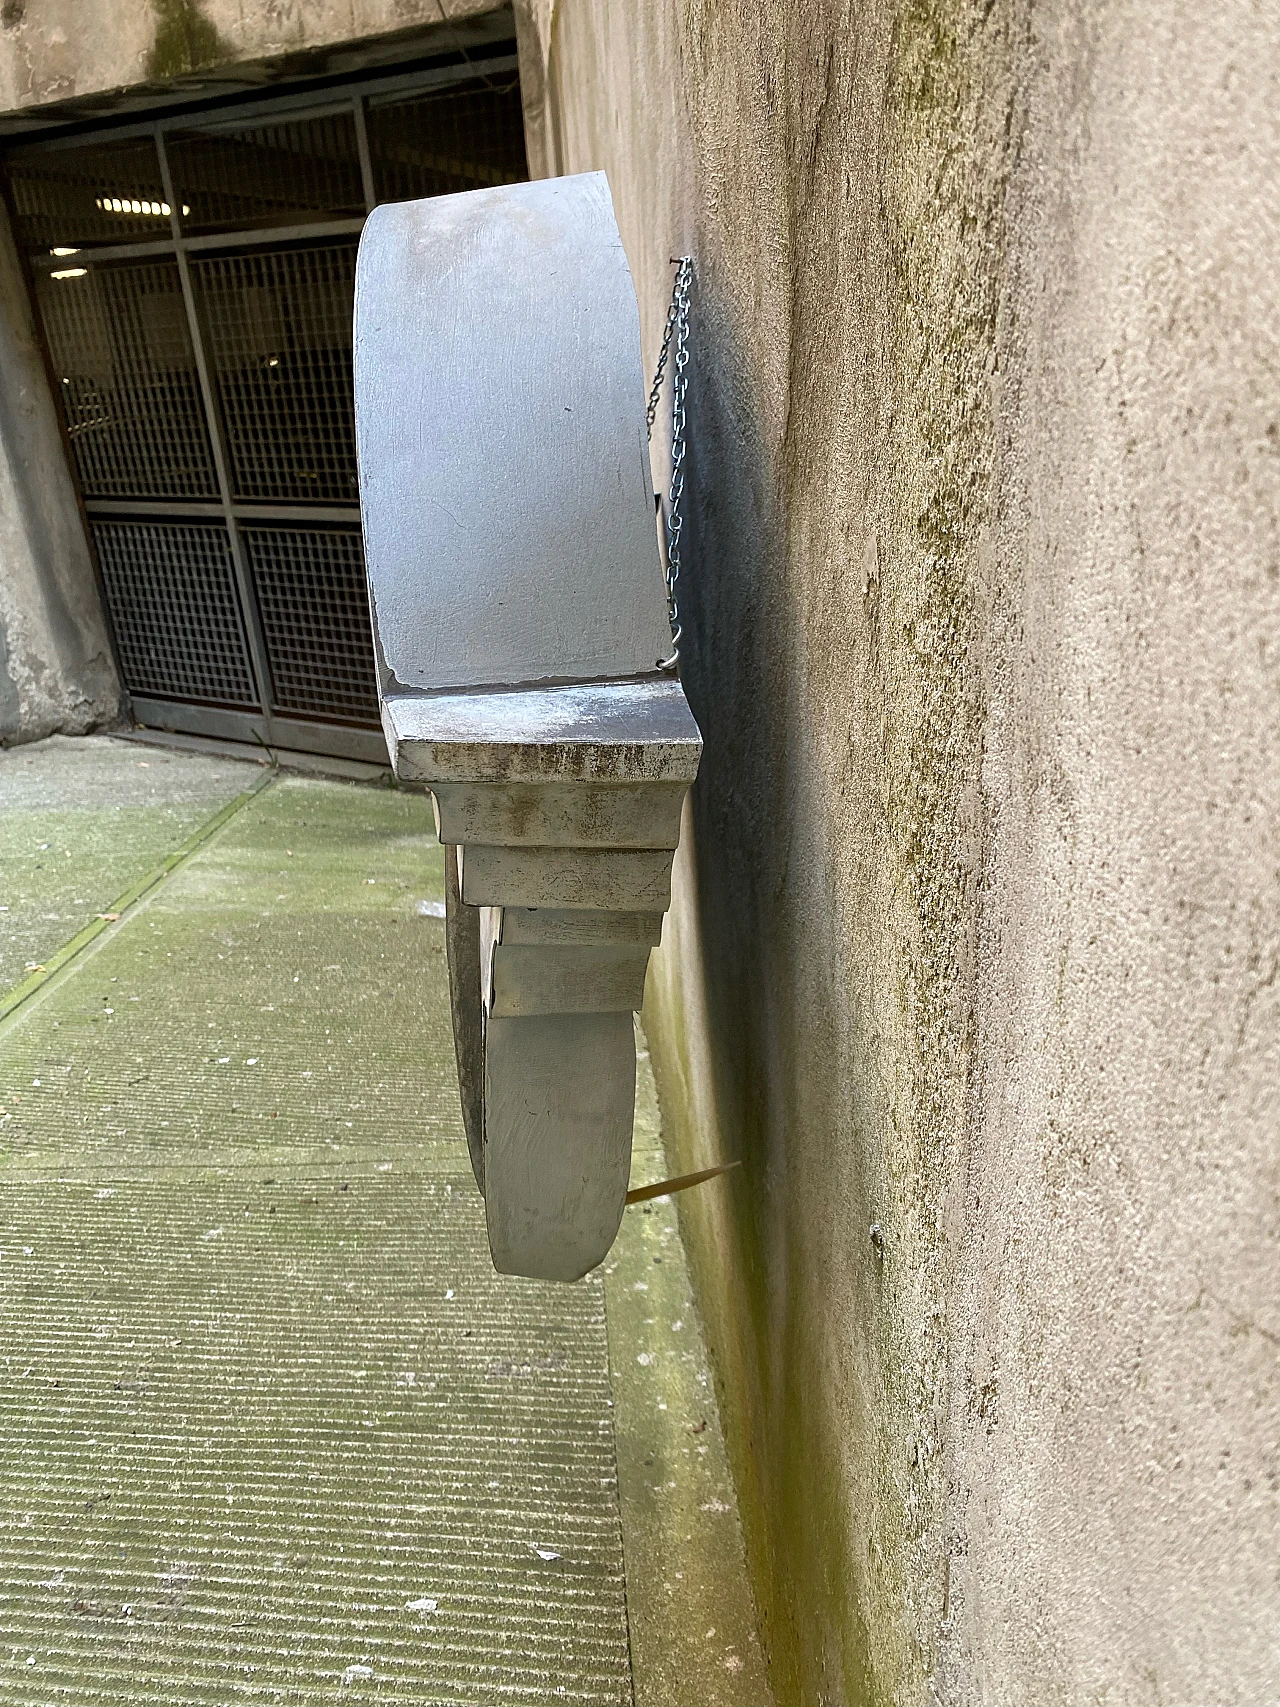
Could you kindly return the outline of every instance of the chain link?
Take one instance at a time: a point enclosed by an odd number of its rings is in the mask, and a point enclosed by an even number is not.
[[[682,502],[685,482],[686,426],[685,401],[687,382],[689,309],[693,274],[693,257],[683,256],[675,259],[677,270],[658,361],[646,411],[647,432],[651,441],[665,371],[673,348],[672,387],[671,473],[666,516],[666,553],[665,572],[668,612],[672,633],[671,657],[657,660],[657,668],[668,670],[677,668],[682,631],[679,612],[678,587],[681,570]]]

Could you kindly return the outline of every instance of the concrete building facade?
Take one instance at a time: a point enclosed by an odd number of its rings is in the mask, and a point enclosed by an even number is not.
[[[766,1644],[779,1702],[1241,1707],[1280,1698],[1280,1314],[1280,420],[1280,38],[1265,10],[1246,2],[935,0],[753,7],[736,0],[528,0],[514,9],[531,173],[607,171],[640,301],[648,365],[659,345],[675,254],[695,257],[683,682],[707,743],[644,1009],[670,1140],[689,1169],[741,1156],[732,1180],[686,1196],[681,1213],[714,1351]],[[388,55],[415,29],[466,31],[483,8],[427,0],[261,5],[228,0],[6,0],[0,25],[0,105],[9,127],[162,103]],[[7,740],[101,723],[119,703],[108,640],[17,260],[0,243],[0,734]]]

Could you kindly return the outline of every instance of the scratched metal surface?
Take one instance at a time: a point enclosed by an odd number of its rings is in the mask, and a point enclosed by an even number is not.
[[[23,1703],[408,1702],[425,1705],[632,1701],[603,1292],[598,1276],[571,1288],[495,1277],[457,1115],[439,923],[418,908],[440,896],[440,867],[425,801],[396,792],[291,778],[273,784],[78,967],[0,1034],[0,1699]]]

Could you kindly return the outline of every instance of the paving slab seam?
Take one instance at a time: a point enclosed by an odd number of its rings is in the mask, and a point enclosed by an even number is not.
[[[190,1707],[247,1695],[313,1707],[335,1699],[421,1706],[771,1707],[707,1357],[684,1263],[644,1033],[639,1030],[633,1181],[653,1180],[656,1199],[628,1209],[614,1258],[575,1288],[495,1277],[457,1110],[441,925],[421,907],[441,894],[441,856],[421,797],[285,776],[156,895],[112,923],[0,1033],[0,1315],[7,1326],[0,1408],[11,1468],[0,1498],[0,1698],[35,1707],[95,1701]]]
[[[275,771],[267,771],[197,829],[182,845],[113,901],[107,908],[29,976],[0,997],[0,1039],[4,1036],[13,1017],[36,994],[46,990],[95,943],[114,926],[122,924],[132,908],[152,892],[209,840],[245,805],[274,780]]]

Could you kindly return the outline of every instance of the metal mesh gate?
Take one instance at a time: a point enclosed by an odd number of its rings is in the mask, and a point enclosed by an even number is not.
[[[375,203],[516,182],[528,176],[514,54],[505,51],[482,62],[382,78],[355,89],[210,111],[26,146],[2,161],[16,232],[30,265],[35,298],[114,631],[123,678],[141,723],[358,756],[383,754],[359,527],[352,388],[352,309],[359,226]]]
[[[93,533],[114,618],[121,663],[133,691],[162,699],[171,695],[220,706],[253,707],[256,697],[244,625],[237,596],[228,535],[224,524],[96,521]]]
[[[209,360],[225,432],[233,493],[238,498],[351,503],[357,491],[352,370],[352,319],[356,242],[196,259],[191,266],[198,302],[204,316]]]
[[[75,465],[85,499],[117,497],[217,498],[218,489],[177,262],[168,257],[37,275],[36,291],[60,392]]]

